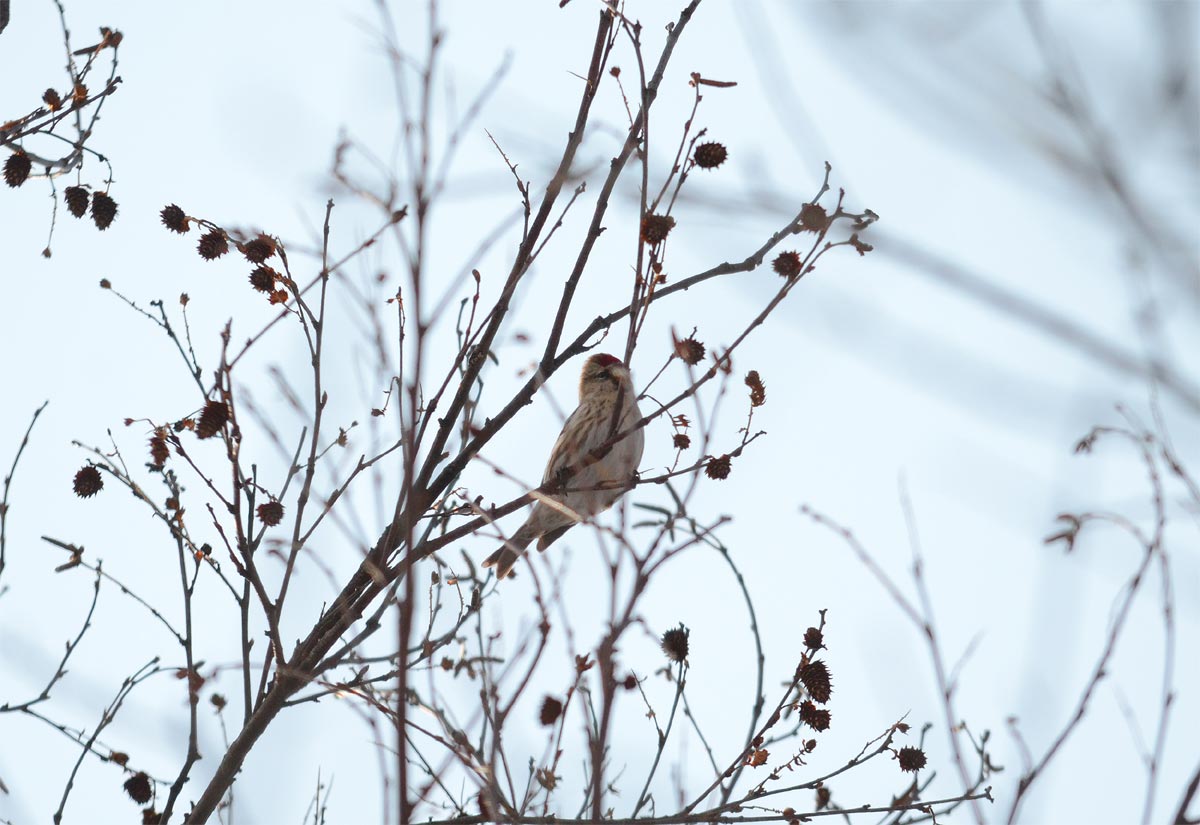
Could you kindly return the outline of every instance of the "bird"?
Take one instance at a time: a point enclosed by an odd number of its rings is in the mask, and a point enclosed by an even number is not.
[[[633,427],[641,418],[629,369],[619,358],[607,353],[596,353],[587,358],[581,371],[579,390],[579,404],[567,420],[551,452],[542,480],[542,486],[561,483],[563,490],[539,496],[528,518],[516,533],[482,562],[485,568],[495,567],[498,580],[506,578],[530,544],[536,539],[538,551],[543,551],[576,524],[608,509],[633,485],[644,448],[644,435],[641,428],[634,429],[599,456],[592,453],[612,437]]]

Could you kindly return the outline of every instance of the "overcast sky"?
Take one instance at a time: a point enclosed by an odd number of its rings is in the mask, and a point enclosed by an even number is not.
[[[721,535],[744,572],[766,637],[769,695],[791,675],[803,630],[827,607],[834,724],[812,760],[814,771],[839,765],[897,718],[936,724],[925,742],[941,796],[956,792],[938,696],[921,638],[841,541],[799,513],[805,503],[850,527],[910,595],[910,547],[900,491],[911,498],[939,629],[949,662],[977,643],[959,678],[958,713],[976,734],[990,728],[999,765],[992,820],[1006,815],[1021,761],[1005,721],[1013,715],[1033,752],[1043,751],[1067,720],[1105,641],[1112,603],[1140,558],[1130,540],[1094,527],[1071,556],[1043,544],[1060,512],[1115,510],[1142,524],[1151,515],[1147,474],[1129,445],[1113,442],[1084,457],[1072,448],[1094,425],[1123,423],[1117,404],[1149,423],[1154,396],[1178,454],[1200,473],[1196,396],[1197,236],[1195,17],[1192,4],[1050,2],[1036,21],[1011,2],[806,3],[706,0],[679,46],[658,104],[650,176],[663,174],[692,101],[689,72],[739,84],[706,90],[698,122],[731,153],[721,170],[694,177],[678,213],[668,274],[676,279],[749,253],[814,194],[827,159],[850,207],[879,213],[877,253],[830,255],[735,359],[735,371],[759,370],[769,394],[753,423],[766,431],[723,482],[702,483],[695,511],[734,516]],[[102,277],[140,305],[188,292],[190,325],[202,363],[214,364],[220,328],[232,316],[237,339],[272,317],[233,261],[206,262],[156,222],[168,202],[229,226],[262,228],[301,249],[313,244],[327,197],[335,198],[334,247],[347,252],[372,229],[373,213],[329,181],[334,146],[345,135],[387,158],[397,121],[372,3],[272,2],[181,4],[66,0],[76,46],[88,45],[101,24],[123,30],[119,91],[108,100],[91,145],[112,160],[119,218],[104,234],[60,211],[50,259],[42,257],[52,207],[44,180],[0,192],[0,464],[6,468],[35,407],[50,399],[14,484],[0,616],[0,703],[38,692],[82,620],[92,589],[86,572],[52,573],[63,558],[40,535],[81,543],[113,574],[174,606],[174,558],[137,503],[115,491],[81,502],[69,482],[86,455],[70,441],[140,450],[146,435],[123,418],[177,419],[201,403],[173,348],[151,324],[97,286]],[[503,68],[499,86],[464,139],[434,225],[430,271],[454,275],[487,233],[504,226],[509,234],[480,262],[485,300],[494,295],[514,243],[517,194],[486,128],[540,193],[568,130],[594,32],[595,2],[479,3],[443,3],[445,99],[460,110]],[[1131,822],[1141,817],[1146,776],[1138,754],[1157,724],[1163,651],[1158,580],[1141,592],[1115,660],[1086,720],[1022,812],[1024,822]],[[753,697],[753,653],[738,589],[718,556],[699,549],[677,561],[643,603],[647,633],[623,652],[645,674],[660,666],[650,637],[682,621],[692,632],[690,703],[711,741],[736,753]],[[318,774],[334,779],[329,822],[365,822],[381,817],[373,734],[350,709],[323,704],[289,712],[254,750],[235,789],[240,822],[300,821]],[[106,587],[90,631],[44,712],[73,726],[90,727],[125,675],[171,643],[127,598]],[[1200,566],[1193,518],[1169,488],[1178,685],[1154,818],[1171,816],[1194,765],[1200,701],[1194,651],[1200,641]],[[668,352],[671,330],[690,331],[710,345],[728,344],[779,285],[766,266],[656,305],[633,363],[635,382],[649,380]],[[0,715],[0,818],[19,824],[46,820],[78,751],[44,723]],[[578,211],[530,275],[488,378],[483,404],[501,404],[538,353],[584,219]],[[0,43],[0,118],[29,111],[48,85],[63,85],[61,36],[52,2],[17,3]],[[186,708],[180,684],[165,676],[136,695],[104,740],[172,778],[184,751]],[[485,450],[485,458],[532,485],[575,390],[569,367]],[[629,188],[617,200],[569,321],[572,330],[625,299],[637,213]],[[335,309],[329,380],[339,421],[366,420],[383,396],[366,378],[361,318],[344,304]],[[583,533],[555,546],[571,559],[565,586],[581,646],[598,640],[606,606],[596,542]],[[303,376],[305,349],[297,337],[266,338],[249,392],[287,434],[299,429],[267,368]],[[130,821],[117,768],[87,761],[76,782],[67,821]],[[610,84],[579,162],[592,196],[616,147],[625,110]],[[216,602],[203,619],[202,657],[232,662],[237,620]],[[1083,163],[1100,144],[1109,153],[1154,239]],[[832,787],[843,805],[881,802],[898,783],[889,770]],[[655,734],[635,707],[614,734],[634,774]],[[1082,83],[1092,126],[1056,107],[1050,79],[1063,66]],[[492,602],[493,618],[513,630],[530,617],[528,582],[516,582]],[[735,445],[745,411],[739,383],[715,427],[714,454]],[[478,464],[463,477],[470,491],[503,502],[522,490]],[[298,627],[331,593],[313,570],[292,598]],[[629,4],[655,56],[669,15],[660,4]],[[207,706],[194,797],[221,751],[221,733]],[[671,463],[669,427],[651,426],[643,471]],[[385,249],[348,274],[359,283],[400,268]],[[338,570],[357,562],[349,539],[331,532],[322,547]],[[355,509],[365,537],[383,524],[368,495]],[[533,692],[526,752],[540,753]],[[421,53],[421,26],[401,25],[406,45]],[[1144,374],[1156,362],[1172,383],[1153,389]],[[555,686],[573,653],[558,639]],[[493,548],[483,539],[461,546],[478,561]],[[662,490],[641,488],[633,502],[664,501]],[[90,160],[82,179],[98,185],[103,167]],[[666,705],[671,688],[652,677],[653,696]],[[687,768],[700,782],[705,760],[693,752]],[[613,62],[633,73],[628,51]]]

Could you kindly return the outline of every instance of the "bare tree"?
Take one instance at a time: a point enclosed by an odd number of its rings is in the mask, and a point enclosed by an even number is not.
[[[1051,765],[1078,767],[1065,748],[1087,727],[1107,731],[1118,712],[1129,732],[1129,761],[1146,775],[1106,796],[1106,807],[1122,803],[1139,810],[1142,823],[1162,819],[1163,797],[1171,798],[1173,822],[1193,822],[1200,777],[1186,748],[1167,749],[1183,698],[1194,694],[1195,668],[1180,665],[1178,650],[1187,647],[1177,623],[1177,567],[1194,544],[1195,485],[1187,469],[1195,441],[1185,436],[1200,409],[1195,364],[1175,342],[1194,340],[1200,266],[1194,232],[1200,165],[1196,53],[1190,46],[1198,21],[1194,3],[1112,7],[1102,23],[1074,8],[1036,1],[1018,4],[921,5],[903,9],[856,2],[793,8],[793,24],[820,30],[821,40],[858,55],[853,76],[860,86],[905,109],[909,123],[999,170],[1031,203],[1045,199],[1065,215],[1094,224],[1119,252],[1103,268],[1085,267],[1087,287],[1083,294],[1043,288],[1058,273],[1035,268],[1037,288],[1027,289],[1013,273],[998,270],[985,253],[952,255],[913,233],[876,232],[879,255],[900,264],[913,278],[968,300],[1094,365],[1114,380],[1092,390],[1102,398],[1145,396],[1118,406],[1115,422],[1096,427],[1075,446],[1076,460],[1111,469],[1147,488],[1109,508],[1074,499],[1049,531],[1046,545],[1079,556],[1135,548],[1129,567],[1115,567],[1115,589],[1105,623],[1089,627],[1088,649],[1097,646],[1082,684],[1040,665],[1041,651],[1031,651],[1026,678],[1040,686],[1050,679],[1069,713],[1059,722],[1037,729],[1013,709],[1006,723],[1020,764],[997,789],[1010,823],[1027,816],[1035,788],[1044,794],[1055,784],[1044,779]],[[753,3],[740,7],[745,36],[754,42],[759,77],[772,88],[801,158],[826,151],[818,121],[807,116],[784,48],[788,30],[777,31]],[[947,711],[960,679],[943,677],[922,578],[927,570],[913,529],[914,578],[921,601],[914,604],[851,533],[822,514],[812,516],[839,533],[929,645]],[[1136,702],[1123,697],[1119,683],[1142,673],[1117,657],[1120,648],[1153,650],[1147,659],[1161,661],[1156,695]],[[756,216],[780,215],[786,195],[767,186],[741,206]],[[1138,635],[1132,617],[1138,607],[1155,612],[1158,626]],[[957,398],[969,414],[982,414],[993,397]],[[954,753],[970,744],[952,724],[946,726]],[[1093,447],[1118,441],[1132,448],[1133,463],[1115,445],[1095,457]],[[1096,700],[1106,689],[1118,694],[1110,712]],[[929,387],[947,381],[930,369],[918,378]],[[1111,318],[1097,318],[1099,306],[1116,308]],[[994,359],[984,357],[970,367],[989,369]],[[1186,777],[1178,789],[1163,776]],[[976,617],[956,616],[952,621],[978,624]],[[905,498],[910,529],[916,520]],[[995,244],[1011,242],[1001,230]]]
[[[426,31],[423,55],[403,51],[389,7],[378,8],[401,122],[395,169],[350,139],[337,146],[331,176],[335,185],[315,246],[252,229],[171,204],[160,213],[166,230],[198,237],[196,253],[232,280],[235,269],[274,314],[246,336],[241,318],[217,330],[192,329],[186,293],[175,304],[128,295],[107,279],[99,286],[159,329],[194,388],[192,397],[163,399],[173,413],[126,420],[126,435],[92,446],[73,483],[79,496],[108,502],[113,487],[127,491],[170,549],[174,591],[143,592],[84,548],[89,539],[60,524],[46,530],[64,573],[90,575],[94,599],[42,690],[32,697],[4,697],[0,712],[32,717],[79,746],[54,817],[63,821],[78,772],[92,763],[114,763],[146,821],[232,819],[239,772],[266,734],[295,708],[335,696],[349,699],[378,736],[380,779],[390,821],[641,822],[785,821],[871,814],[888,823],[934,821],[951,810],[984,822],[994,773],[987,730],[974,734],[956,710],[957,668],[947,658],[933,612],[915,513],[905,497],[915,597],[888,576],[850,529],[811,508],[804,513],[840,537],[921,636],[937,686],[950,778],[935,788],[924,749],[931,728],[892,718],[836,771],[813,771],[810,757],[832,720],[830,616],[816,609],[799,630],[786,684],[770,687],[752,590],[721,534],[724,518],[695,510],[696,490],[734,475],[743,453],[769,443],[754,421],[767,399],[766,377],[734,366],[746,343],[813,272],[872,251],[875,213],[838,188],[829,163],[815,193],[780,192],[766,207],[784,212],[743,255],[681,276],[672,273],[670,251],[689,231],[687,205],[705,199],[703,174],[718,173],[729,151],[702,126],[705,96],[737,93],[733,83],[697,71],[675,84],[668,70],[701,0],[690,0],[655,39],[625,6],[605,4],[580,42],[580,89],[568,132],[544,181],[526,180],[514,152],[492,140],[521,204],[515,226],[467,236],[461,266],[449,276],[435,262],[434,218],[451,208],[444,195],[457,150],[502,77],[499,72],[461,114],[440,105],[443,32],[436,2],[418,16]],[[506,536],[502,518],[571,490],[579,465],[505,501],[479,479],[520,479],[487,456],[548,381],[600,347],[638,368],[641,420],[623,430],[615,420],[593,461],[639,430],[670,445],[671,464],[641,467],[613,518],[578,519],[605,559],[604,612],[587,623],[568,607],[564,556],[529,554],[517,569],[532,585],[531,602],[517,605],[477,559]],[[1088,525],[1112,527],[1133,539],[1138,555],[1076,709],[1044,749],[1026,748],[1028,755],[1002,815],[1016,822],[1029,792],[1083,721],[1120,641],[1132,603],[1156,574],[1166,655],[1154,734],[1146,748],[1146,821],[1151,819],[1176,689],[1172,560],[1164,538],[1171,511],[1168,483],[1194,508],[1200,496],[1161,419],[1148,426],[1127,412],[1123,426],[1097,428],[1079,443],[1079,453],[1111,438],[1131,444],[1149,479],[1151,522],[1096,509],[1065,515],[1049,542],[1075,549]],[[720,555],[745,602],[746,644],[757,651],[744,737],[715,741],[689,705],[689,630],[649,626],[643,612],[666,568],[702,547]],[[50,100],[0,130],[10,186],[79,172],[88,156],[94,114],[116,86],[117,31],[104,29],[98,45],[75,51],[64,24],[73,103]],[[59,721],[52,702],[105,588],[131,601],[169,635],[168,648],[146,650],[145,666],[119,678],[96,724],[84,731]],[[136,689],[167,682],[186,695],[187,740],[171,766],[144,763],[101,738]],[[1178,402],[1195,404],[1194,389],[1175,365],[1135,356],[967,277],[945,278],[1126,373],[1153,379]],[[683,293],[696,294],[724,277],[763,269],[776,273],[775,288],[748,322],[701,334],[672,310]],[[584,223],[551,317],[520,319],[518,301],[544,251],[568,246],[563,226]],[[601,233],[620,233],[630,251],[620,299],[596,311],[578,302]],[[581,172],[578,154],[595,132],[594,104],[603,95],[621,98],[628,116],[617,150],[598,172]],[[891,757],[903,773],[869,805],[844,803],[832,792],[840,776]],[[538,350],[514,391],[503,393],[504,350],[520,320]],[[239,633],[232,665],[196,629],[213,606],[236,616]],[[102,230],[116,214],[115,201],[77,182],[62,195],[77,218],[88,208]],[[372,400],[338,398],[335,355],[355,351]],[[646,754],[623,754],[613,732],[632,715],[651,718],[657,738]],[[263,342],[288,335],[306,354],[295,373],[262,365]],[[0,504],[0,576],[3,572],[10,491],[41,408],[17,445]],[[1187,250],[1156,238],[1154,222],[1133,222],[1172,273]],[[365,239],[339,227],[343,202],[370,209],[374,222]],[[687,94],[691,113],[680,123],[656,119],[656,101]],[[297,598],[302,570],[326,579],[325,604]],[[254,396],[271,385],[290,401],[291,418],[270,414]],[[614,220],[609,201],[631,191],[638,205],[636,223]],[[204,730],[229,731],[220,759],[200,759]],[[108,54],[113,66],[102,92],[87,92],[87,72]],[[675,764],[689,753],[712,769],[698,786]],[[330,320],[352,312],[365,336],[345,341]],[[319,780],[308,815],[324,822],[331,788]],[[1200,783],[1193,774],[1174,819],[1186,823]],[[34,150],[38,137],[68,146],[58,158]],[[651,317],[678,330],[670,339],[652,337]],[[733,406],[740,426],[720,427],[716,413]],[[649,640],[653,659],[626,652]],[[699,740],[673,752],[685,728]],[[565,661],[551,650],[557,641],[572,651]],[[74,123],[71,139],[55,133],[61,123]],[[503,254],[503,270],[480,263]],[[526,748],[536,724],[541,748]]]

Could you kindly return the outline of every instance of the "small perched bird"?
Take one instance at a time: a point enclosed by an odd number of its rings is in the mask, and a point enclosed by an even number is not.
[[[641,419],[629,370],[619,358],[603,353],[590,356],[582,368],[579,392],[579,405],[567,420],[552,450],[541,485],[564,481],[562,492],[555,492],[536,502],[529,517],[513,536],[483,562],[484,567],[496,567],[498,579],[506,578],[533,539],[538,539],[537,550],[543,551],[574,525],[609,508],[631,487],[644,449],[644,435],[640,428],[618,441],[601,457],[591,453],[615,434],[625,431]],[[574,470],[573,475],[563,478],[569,470]]]

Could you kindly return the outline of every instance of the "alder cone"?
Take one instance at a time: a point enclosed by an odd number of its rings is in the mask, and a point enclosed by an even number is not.
[[[3,168],[3,174],[5,182],[9,187],[15,188],[21,186],[28,178],[32,167],[32,163],[28,155],[22,151],[16,151],[8,157]]]
[[[208,400],[205,405],[196,428],[197,437],[201,439],[211,438],[217,434],[227,422],[229,417],[229,409],[223,401],[215,400]]]
[[[81,186],[71,186],[64,189],[64,197],[69,213],[77,218],[82,218],[86,213],[88,209],[90,201],[90,195],[87,189]]]

